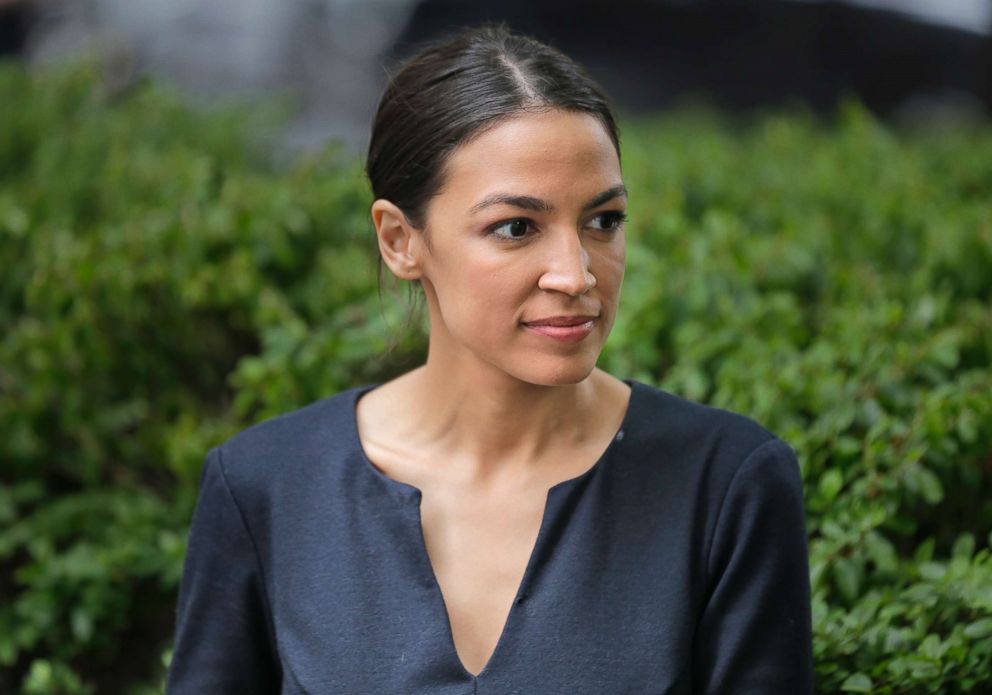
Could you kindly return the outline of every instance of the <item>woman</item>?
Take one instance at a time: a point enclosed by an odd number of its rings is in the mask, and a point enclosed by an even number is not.
[[[808,693],[811,689],[810,593],[800,473],[792,448],[744,416],[689,402],[635,381],[617,379],[594,367],[615,317],[624,269],[626,198],[615,119],[596,84],[569,59],[549,47],[490,24],[433,44],[411,59],[386,88],[373,123],[366,168],[375,198],[371,211],[382,259],[395,276],[421,284],[431,321],[427,364],[384,384],[355,388],[249,428],[210,451],[205,465],[181,586],[176,643],[169,676],[168,693]]]

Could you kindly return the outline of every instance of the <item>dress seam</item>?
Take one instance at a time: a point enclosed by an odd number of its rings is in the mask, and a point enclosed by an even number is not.
[[[734,486],[736,479],[761,450],[768,446],[783,441],[771,434],[771,437],[754,448],[743,460],[734,472],[724,491],[713,527],[707,542],[704,567],[704,586],[709,591],[711,579],[711,555],[713,551],[713,547],[720,525],[726,504],[726,500]]]
[[[288,674],[300,692],[306,692],[288,664],[283,662],[279,653],[278,642],[275,631],[273,614],[267,588],[264,568],[256,541],[242,509],[228,481],[225,469],[222,445],[216,447],[218,467],[222,484],[230,497],[251,545],[256,564],[261,582],[261,594],[266,613],[266,620],[274,655],[279,663],[281,669]]]

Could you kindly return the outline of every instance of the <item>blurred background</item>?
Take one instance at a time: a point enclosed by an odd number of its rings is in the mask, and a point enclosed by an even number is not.
[[[619,107],[634,113],[669,108],[688,98],[700,98],[734,111],[797,103],[828,113],[843,96],[856,96],[875,113],[893,119],[930,118],[936,113],[970,119],[992,108],[992,4],[987,0],[659,0],[507,0],[498,3],[474,0],[213,0],[2,0],[2,51],[35,62],[65,60],[95,48],[113,53],[117,78],[125,81],[145,74],[165,78],[200,99],[252,96],[275,92],[294,98],[297,110],[284,144],[297,150],[339,137],[359,149],[364,145],[370,115],[391,66],[425,40],[463,25],[490,19],[505,19],[515,28],[552,43],[584,65],[607,88]]]
[[[397,286],[379,294],[363,152],[377,98],[395,66],[427,40],[488,19],[560,47],[597,77],[620,111],[625,181],[631,191],[627,273],[619,317],[599,365],[609,371],[753,417],[797,449],[806,490],[817,693],[985,693],[992,673],[992,0],[508,0],[504,2],[367,0],[0,0],[0,695],[146,695],[163,692],[188,527],[206,451],[249,425],[353,386],[386,380],[423,360],[426,334]]]

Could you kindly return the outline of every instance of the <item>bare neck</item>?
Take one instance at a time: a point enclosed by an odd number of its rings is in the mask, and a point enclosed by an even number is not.
[[[448,472],[460,479],[485,483],[499,480],[540,477],[539,463],[565,450],[573,451],[609,438],[625,412],[629,389],[626,384],[599,370],[595,370],[584,380],[575,384],[543,386],[523,382],[493,368],[462,369],[435,357],[419,368],[382,387],[377,406],[379,427],[389,427],[391,439],[410,452],[419,452],[442,465],[458,468]]]

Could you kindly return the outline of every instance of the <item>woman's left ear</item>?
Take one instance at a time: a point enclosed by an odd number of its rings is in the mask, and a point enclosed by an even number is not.
[[[402,279],[411,280],[419,279],[422,274],[416,252],[419,241],[419,231],[410,225],[401,209],[386,199],[377,199],[372,204],[371,213],[377,236],[380,253],[385,263],[396,276]]]

